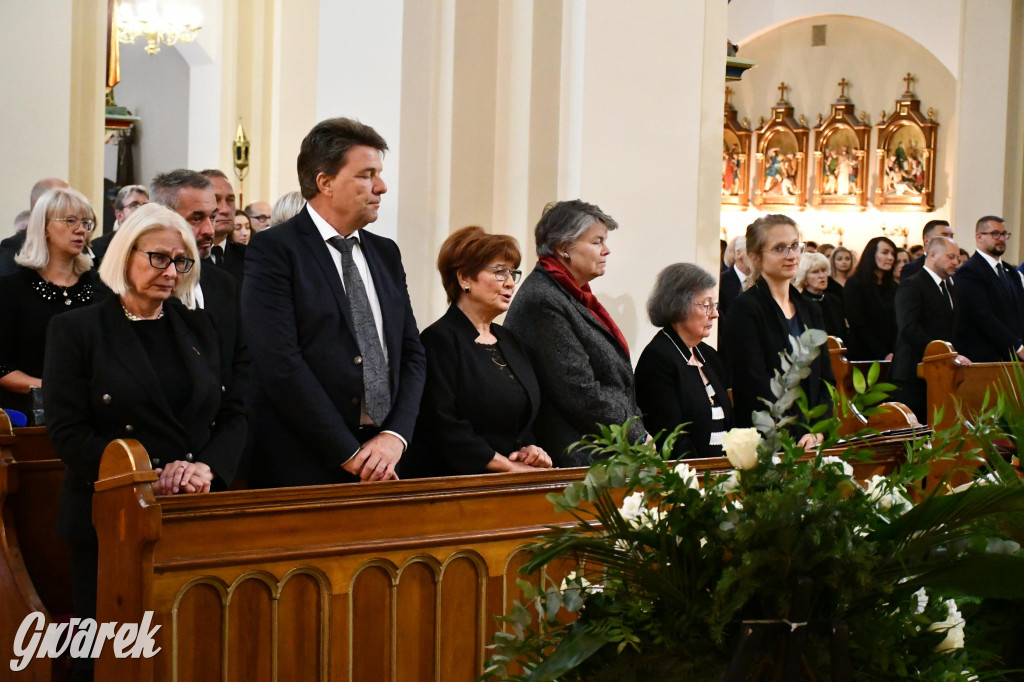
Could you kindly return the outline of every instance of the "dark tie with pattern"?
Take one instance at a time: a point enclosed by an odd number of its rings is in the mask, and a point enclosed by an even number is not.
[[[388,372],[381,343],[364,284],[352,256],[354,238],[344,238],[339,235],[329,238],[328,243],[340,252],[342,258],[343,280],[361,355],[361,364],[363,373],[365,411],[375,425],[382,425],[391,408],[391,401]]]
[[[944,297],[947,301],[951,310],[953,309],[953,302],[948,289],[944,280],[939,282],[939,287]]]
[[[211,248],[211,259],[215,265],[219,266],[223,266],[223,255],[224,251],[222,246],[216,245]]]

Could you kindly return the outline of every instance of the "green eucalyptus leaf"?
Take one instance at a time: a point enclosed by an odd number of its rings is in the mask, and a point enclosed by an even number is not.
[[[851,367],[851,373],[854,390],[859,394],[863,394],[867,389],[865,377],[858,367]]]

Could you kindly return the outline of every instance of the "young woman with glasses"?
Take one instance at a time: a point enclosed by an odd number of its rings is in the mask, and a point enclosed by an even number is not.
[[[31,212],[24,245],[15,258],[19,271],[0,279],[0,407],[26,412],[29,408],[29,390],[41,386],[47,325],[54,316],[92,303],[101,287],[92,268],[92,260],[85,250],[95,226],[95,217],[87,199],[75,189],[54,188],[42,195]]]
[[[748,260],[752,268],[747,290],[736,299],[723,322],[719,344],[732,374],[736,426],[752,426],[752,412],[767,409],[760,398],[775,401],[769,386],[775,370],[781,370],[780,353],[791,349],[788,337],[801,335],[806,328],[825,329],[821,313],[799,294],[793,285],[802,251],[799,232],[795,222],[786,215],[772,214],[760,218],[746,228]],[[820,354],[813,364],[810,375],[801,382],[810,406],[832,403],[825,381],[833,382],[827,349],[823,345]],[[813,448],[820,439],[806,432],[799,440],[804,447]]]
[[[422,332],[421,338],[427,357],[427,374],[416,429],[409,450],[399,466],[403,478],[549,469],[553,463],[547,453],[536,445],[532,427],[540,404],[540,390],[530,361],[514,334],[493,321],[497,316],[507,311],[517,282],[521,276],[519,246],[511,236],[486,234],[481,227],[469,226],[450,234],[440,249],[437,265],[450,305],[445,315]]]
[[[243,392],[233,345],[222,343],[207,312],[195,309],[194,289],[199,278],[199,254],[192,231],[183,218],[160,204],[150,203],[136,210],[115,233],[98,273],[113,293],[95,305],[57,317],[50,325],[43,385],[49,435],[57,454],[66,463],[58,519],[58,533],[71,543],[73,591],[76,616],[95,618],[97,539],[92,525],[91,500],[103,449],[116,438],[137,439],[146,450],[158,479],[153,485],[154,494],[200,493],[226,489],[235,474],[247,437],[247,421],[243,405]]]

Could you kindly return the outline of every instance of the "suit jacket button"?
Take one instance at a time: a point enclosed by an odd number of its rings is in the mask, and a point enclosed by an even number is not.
[[[132,433],[134,429],[134,427],[130,424],[129,424],[125,426],[125,431],[128,433]]]
[[[184,458],[186,462],[190,462],[190,463],[194,461],[192,453],[187,453]]]
[[[104,404],[110,404],[112,400],[110,394],[103,394],[101,398],[101,399]]]
[[[359,364],[361,364],[363,359],[362,358],[361,356],[356,356],[354,359],[354,363],[358,365]]]

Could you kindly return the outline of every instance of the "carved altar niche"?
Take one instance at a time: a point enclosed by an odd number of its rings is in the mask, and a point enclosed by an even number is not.
[[[845,93],[849,83],[844,77],[839,84],[841,91],[839,99],[831,104],[831,114],[823,122],[820,115],[815,131],[814,163],[816,172],[812,197],[812,204],[819,207],[842,210],[865,210],[868,198],[867,184],[868,170],[870,125],[864,120],[858,120],[855,115],[855,106]]]
[[[877,157],[877,185],[875,189],[874,205],[880,210],[909,211],[930,211],[934,209],[935,200],[934,195],[936,148],[938,123],[933,120],[934,112],[929,108],[927,115],[921,113],[919,100],[910,88],[914,79],[909,72],[905,78],[907,89],[895,102],[896,110],[888,118],[883,110],[878,126]]]
[[[793,116],[793,107],[785,98],[786,84],[782,83],[779,87],[781,98],[772,109],[771,119],[763,123],[758,133],[757,151],[755,157],[756,169],[753,205],[762,210],[802,210],[806,205],[807,198],[806,191],[807,172],[806,165],[809,137],[809,131],[804,121],[797,121]]]
[[[745,208],[749,205],[750,167],[752,134],[747,120],[739,121],[736,110],[731,103],[732,89],[726,86],[725,93],[724,127],[723,134],[721,204],[723,208]]]

